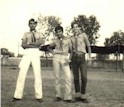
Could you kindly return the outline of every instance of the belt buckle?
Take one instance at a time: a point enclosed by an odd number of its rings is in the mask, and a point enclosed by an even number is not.
[[[79,58],[80,57],[83,55],[79,53],[77,54]]]

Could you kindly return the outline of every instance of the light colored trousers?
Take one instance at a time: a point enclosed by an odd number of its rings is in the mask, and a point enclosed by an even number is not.
[[[28,69],[30,65],[31,64],[32,64],[34,73],[35,80],[34,85],[35,91],[35,95],[36,99],[41,99],[42,97],[42,86],[41,71],[40,56],[40,51],[38,49],[34,49],[35,48],[31,49],[25,49],[25,51],[24,56],[23,56],[19,66],[20,68],[19,74],[18,77],[15,91],[14,98],[22,99],[23,93],[25,82],[26,77],[28,70]]]
[[[64,92],[65,90],[64,95],[64,100],[68,100],[72,99],[72,76],[71,71],[69,65],[69,63],[67,61],[67,55],[57,54],[56,53],[53,57],[53,63],[54,71],[55,79],[55,83],[56,97],[62,97],[61,87],[62,89],[61,85],[62,87],[61,81],[61,77],[64,77],[62,78],[64,81],[63,80]],[[61,75],[62,74],[64,75]]]

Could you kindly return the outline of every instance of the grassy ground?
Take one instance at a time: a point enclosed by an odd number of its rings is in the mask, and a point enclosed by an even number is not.
[[[53,69],[51,68],[42,68],[43,88],[43,90],[44,102],[41,104],[36,101],[34,95],[34,89],[33,85],[34,83],[34,79],[33,75],[32,68],[30,68],[27,77],[24,91],[24,95],[22,100],[18,102],[11,102],[15,89],[16,82],[18,74],[18,69],[17,67],[9,66],[2,66],[1,69],[1,107],[124,107],[124,73],[120,71],[116,72],[112,70],[100,69],[88,69],[88,77],[87,92],[89,96],[88,97],[90,101],[90,103],[89,104],[85,104],[80,102],[77,102],[72,104],[63,102],[64,101],[58,102],[54,102],[55,94],[54,84],[54,80]],[[72,88],[73,90],[74,93],[74,88]]]

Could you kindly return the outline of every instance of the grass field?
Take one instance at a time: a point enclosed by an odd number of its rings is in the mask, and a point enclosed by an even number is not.
[[[17,102],[11,102],[15,89],[16,82],[18,74],[19,69],[17,67],[9,66],[2,66],[1,69],[1,107],[124,107],[124,73],[120,71],[117,72],[112,70],[102,69],[88,69],[88,81],[87,88],[88,98],[90,101],[90,103],[86,104],[85,104],[81,102],[77,102],[72,104],[63,102],[64,101],[58,102],[54,102],[55,94],[54,84],[54,80],[53,69],[51,68],[42,68],[42,72],[43,88],[43,94],[44,102],[41,104],[35,100],[34,93],[34,89],[33,85],[34,83],[34,79],[33,75],[32,68],[30,68],[28,73],[25,86],[23,99],[21,101]],[[74,94],[74,89],[72,86],[73,92],[73,96]]]

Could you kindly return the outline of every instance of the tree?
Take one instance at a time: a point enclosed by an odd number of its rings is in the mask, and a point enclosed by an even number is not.
[[[67,35],[67,37],[71,37],[73,34],[70,26],[69,26],[65,28],[65,35]]]
[[[105,44],[105,46],[109,46],[110,42],[110,39],[109,38],[105,38],[104,46]]]
[[[109,55],[107,54],[97,54],[96,57],[97,60],[104,60],[109,59]],[[104,45],[107,46],[108,46],[109,42],[109,38],[105,38],[105,40]]]
[[[75,16],[73,21],[75,21],[79,23],[80,23],[80,24],[82,27],[82,29],[87,35],[91,44],[94,45],[96,44],[97,40],[95,39],[98,39],[100,35],[98,33],[100,26],[100,25],[95,16],[91,15],[88,19],[85,15],[78,15],[76,18]]]
[[[105,43],[106,45],[107,46],[111,46],[120,45],[124,45],[124,31],[123,33],[120,29],[119,31],[113,32],[112,36],[110,38],[106,38],[104,45]]]
[[[1,48],[1,55],[5,56],[14,57],[14,53],[9,51],[9,50],[5,48]]]
[[[112,36],[110,38],[106,38],[104,43],[106,47],[107,46],[113,46],[117,45],[118,46],[118,50],[119,50],[119,46],[122,45],[124,45],[124,32],[123,32],[121,30],[113,32]],[[118,55],[120,58],[120,53],[116,52],[114,55],[115,55],[117,59],[118,61]]]
[[[53,33],[54,34],[54,30],[56,26],[61,25],[61,19],[59,17],[56,16],[45,16],[44,18],[40,13],[38,17],[38,23],[40,24],[38,26],[39,26],[39,30],[42,30],[43,34],[45,35],[47,33],[48,36],[50,33]],[[43,31],[44,30],[44,31]]]
[[[61,19],[55,16],[49,16],[47,17],[48,23],[48,31],[50,32],[54,32],[55,27],[62,24],[61,23],[60,21]]]
[[[8,49],[4,48],[1,48],[1,55],[8,55],[9,51],[8,53]]]

